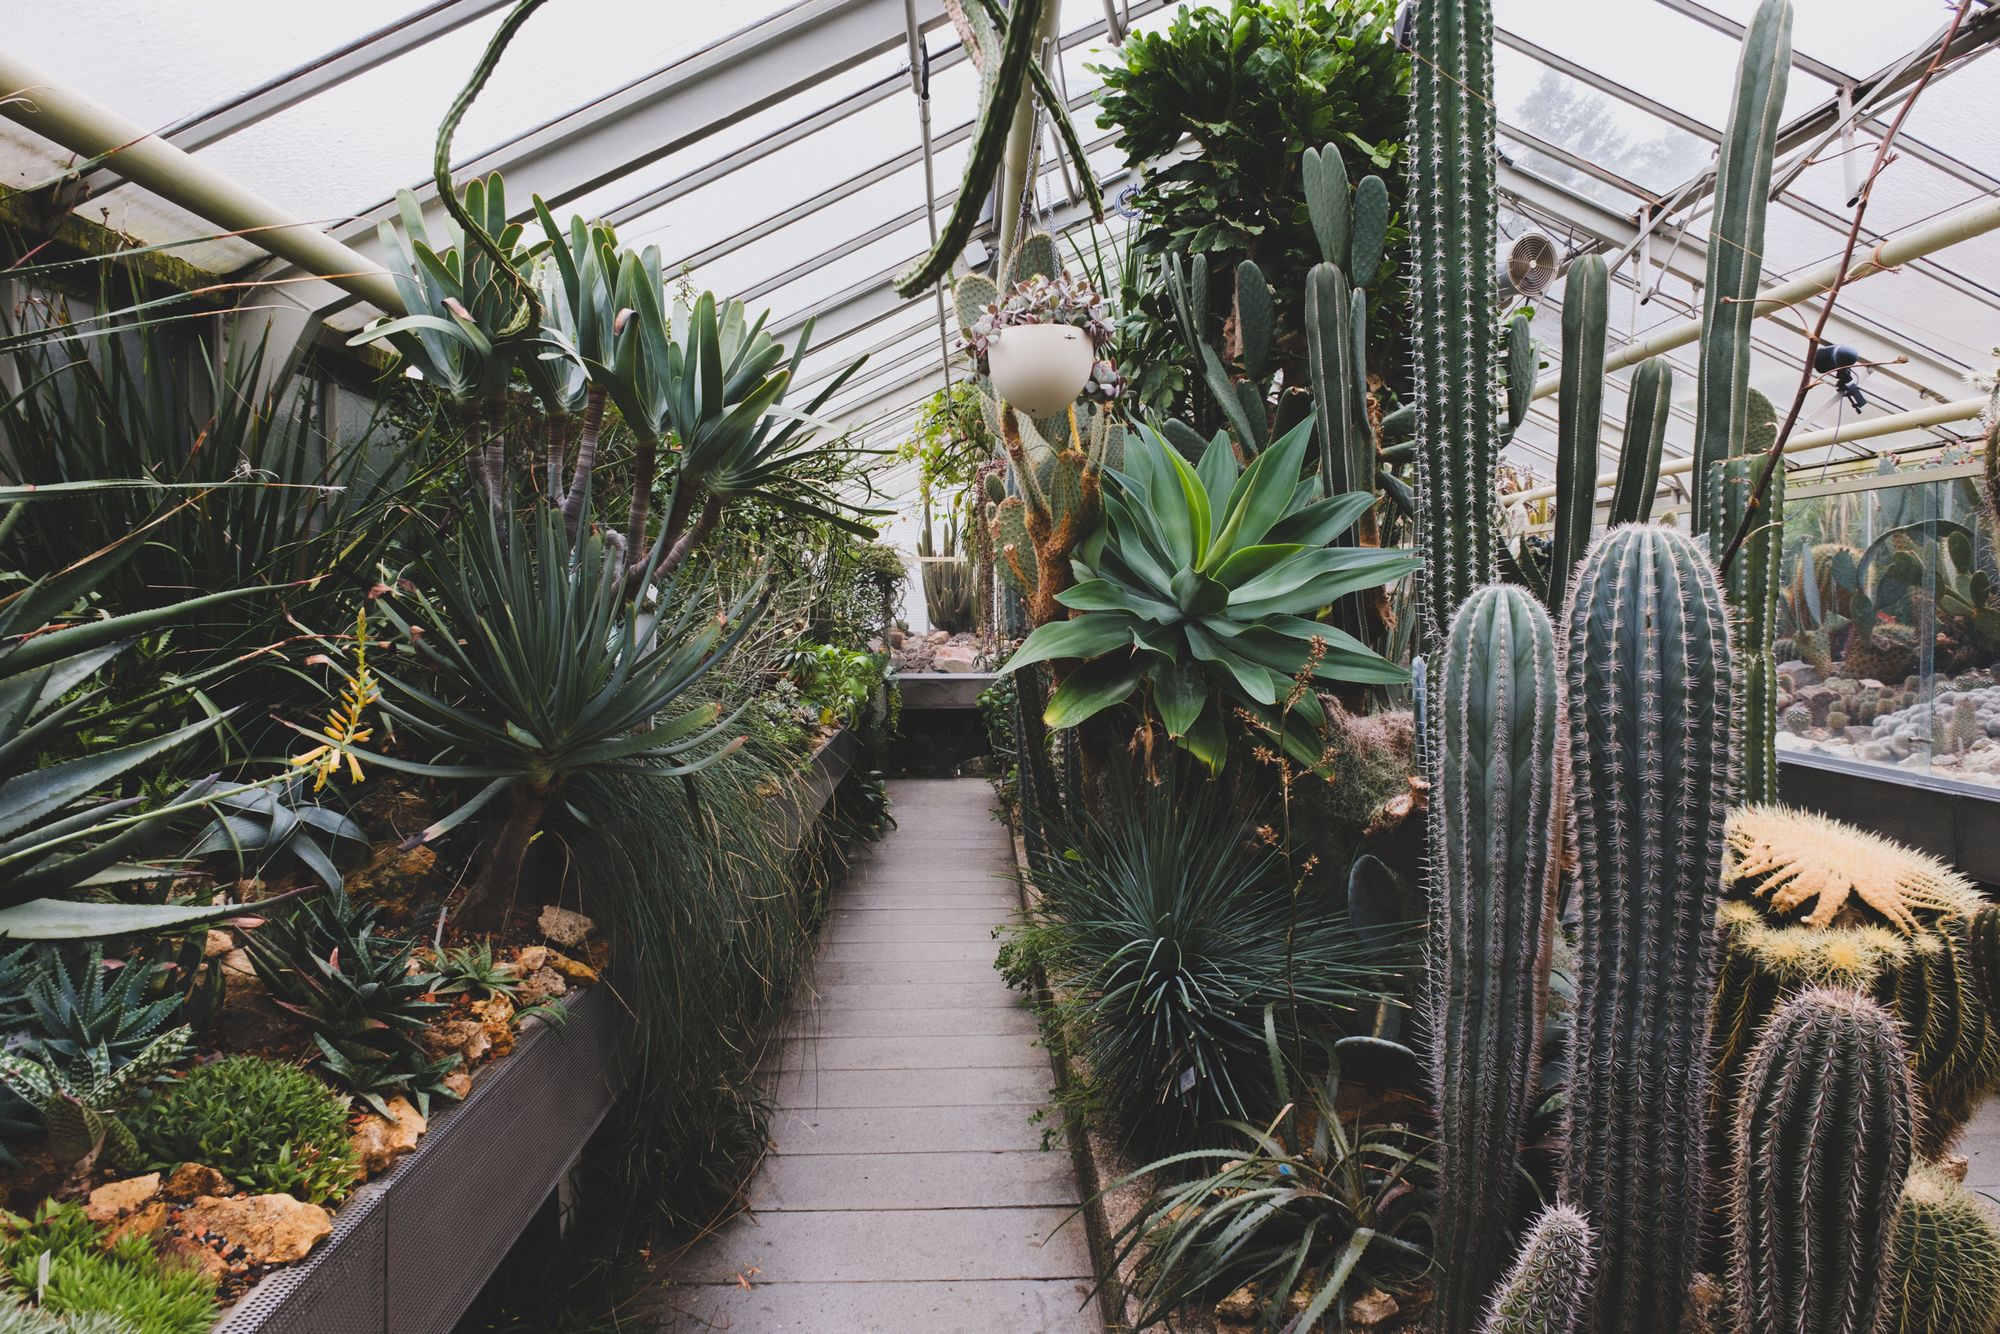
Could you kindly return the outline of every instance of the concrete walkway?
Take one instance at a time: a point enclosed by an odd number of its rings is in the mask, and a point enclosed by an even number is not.
[[[1102,1329],[1089,1294],[1091,1266],[1081,1219],[1059,1227],[1080,1200],[1069,1157],[1061,1144],[1042,1150],[1042,1127],[1030,1119],[1049,1094],[1052,1073],[1029,1013],[992,968],[998,945],[991,934],[1017,904],[1008,839],[983,780],[900,780],[889,784],[897,827],[860,857],[834,904],[811,994],[794,1010],[774,1084],[773,1151],[750,1188],[750,1208],[674,1267],[680,1285],[665,1291],[664,1329],[881,1334],[1091,1334]]]

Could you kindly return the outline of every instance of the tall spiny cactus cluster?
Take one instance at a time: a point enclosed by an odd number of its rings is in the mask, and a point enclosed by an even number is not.
[[[1773,648],[1783,561],[1782,544],[1785,470],[1776,469],[1749,535],[1724,577],[1724,591],[1736,617],[1736,642],[1745,682],[1738,706],[1737,731],[1742,740],[1744,801],[1768,803],[1779,797],[1776,748],[1778,679]],[[1719,557],[1746,519],[1765,452],[1777,436],[1774,407],[1762,393],[1752,388],[1745,393],[1745,419],[1732,454],[1712,465],[1706,480],[1709,551]]]
[[[1556,500],[1548,582],[1550,607],[1564,606],[1571,577],[1589,542],[1596,506],[1604,376],[1605,342],[1608,319],[1608,273],[1602,257],[1590,254],[1572,264],[1564,289],[1558,421]]]
[[[1490,0],[1426,0],[1416,6],[1412,67],[1410,232],[1413,358],[1417,413],[1418,540],[1424,558],[1421,608],[1427,641],[1441,644],[1455,610],[1474,590],[1493,581],[1499,564],[1495,492],[1499,443],[1494,414],[1498,344],[1490,297],[1490,267],[1496,243],[1492,14]]]
[[[1714,924],[1726,812],[1732,795],[1731,716],[1736,686],[1724,603],[1711,566],[1690,540],[1665,528],[1627,525],[1600,537],[1579,568],[1565,623],[1569,750],[1581,930],[1564,1197],[1587,1212],[1600,1236],[1600,1274],[1588,1328],[1601,1334],[1668,1334],[1677,1328],[1699,1256],[1704,1201],[1709,1012],[1715,974]]]
[[[1914,1108],[1905,1052],[1895,1019],[1881,1007],[1855,993],[1815,988],[1793,998],[1772,1014],[1751,1055],[1735,1117],[1731,1198],[1733,1235],[1732,1282],[1739,1309],[1738,1328],[1748,1334],[1876,1334],[1891,1288],[1896,1211],[1910,1164]]]
[[[1452,1260],[1439,1275],[1436,1304],[1440,1329],[1472,1331],[1512,1249],[1498,1221],[1511,1216],[1518,1178],[1518,1150],[1536,1087],[1539,1043],[1558,865],[1554,844],[1559,718],[1558,668],[1553,630],[1541,606],[1520,587],[1492,586],[1477,591],[1458,611],[1436,671],[1440,735],[1430,826],[1433,1094],[1440,1121],[1441,1161],[1436,1247]]]
[[[1924,1163],[1912,1171],[1903,1193],[1895,1231],[1894,1285],[1887,1328],[1895,1334],[1993,1334],[2000,1329],[2000,1223],[1980,1199],[1941,1169]]]
[[[1491,1307],[1478,1334],[1572,1334],[1588,1302],[1595,1273],[1595,1236],[1585,1216],[1570,1205],[1555,1204],[1541,1211],[1524,1239],[1518,1259],[1494,1295]]]

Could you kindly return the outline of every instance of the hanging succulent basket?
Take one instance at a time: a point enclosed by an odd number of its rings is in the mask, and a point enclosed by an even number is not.
[[[1031,418],[1040,419],[1057,415],[1073,404],[1093,377],[1094,345],[1084,329],[1068,324],[1023,324],[1006,328],[992,336],[987,352],[994,394]]]

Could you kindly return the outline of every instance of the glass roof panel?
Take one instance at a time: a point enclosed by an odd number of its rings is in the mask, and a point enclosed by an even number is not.
[[[1520,53],[1504,47],[1495,51],[1495,97],[1502,120],[1651,192],[1665,192],[1702,168],[1712,156],[1714,146],[1693,134]],[[1549,176],[1569,184],[1568,177]]]
[[[1800,55],[1812,57],[1854,77],[1870,74],[1940,29],[1947,16],[1942,5],[1912,5],[1887,9],[1877,0],[1814,0],[1794,6],[1794,51]],[[1703,0],[1708,9],[1740,24],[1747,23],[1757,10],[1757,0]]]

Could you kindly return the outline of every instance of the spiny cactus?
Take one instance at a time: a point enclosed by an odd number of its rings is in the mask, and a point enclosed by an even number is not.
[[[1906,1058],[1896,1022],[1882,1007],[1854,993],[1815,988],[1787,1001],[1771,1016],[1751,1054],[1735,1118],[1732,1184],[1733,1276],[1740,1334],[1876,1334],[1888,1295],[1896,1210],[1910,1164],[1913,1110]]]
[[[1558,422],[1555,513],[1549,572],[1549,605],[1563,607],[1571,577],[1588,544],[1596,509],[1608,304],[1608,275],[1603,257],[1590,254],[1573,263],[1567,277],[1562,310],[1562,352]]]
[[[1534,598],[1518,587],[1491,586],[1473,593],[1456,614],[1437,671],[1441,738],[1430,817],[1433,1093],[1442,1132],[1437,1251],[1452,1258],[1439,1275],[1435,1310],[1444,1334],[1473,1330],[1509,1255],[1507,1231],[1495,1221],[1509,1216],[1518,1178],[1518,1149],[1535,1090],[1557,867],[1554,845],[1559,699],[1555,642],[1548,618]]]
[[[1571,1334],[1588,1302],[1594,1276],[1596,1239],[1586,1217],[1572,1206],[1556,1204],[1543,1209],[1529,1229],[1513,1267],[1496,1293],[1478,1334]]]
[[[1970,918],[1967,929],[1967,958],[1977,991],[1991,1015],[2000,1016],[2000,904],[1988,903],[1978,909]]]
[[[1600,1232],[1600,1277],[1587,1328],[1598,1334],[1666,1334],[1677,1329],[1699,1256],[1704,1189],[1710,1003],[1715,975],[1714,919],[1726,814],[1732,791],[1730,735],[1735,688],[1725,604],[1708,561],[1686,537],[1660,526],[1632,525],[1613,529],[1595,543],[1579,568],[1565,623],[1569,748],[1581,923],[1569,1137],[1562,1198],[1583,1208]]]
[[[1420,0],[1416,7],[1411,82],[1410,230],[1413,364],[1417,409],[1418,540],[1424,559],[1421,606],[1428,641],[1440,644],[1460,602],[1496,577],[1498,553],[1495,495],[1498,442],[1492,407],[1497,397],[1498,340],[1491,309],[1490,267],[1496,246],[1492,13],[1490,0]]]
[[[1627,401],[1625,430],[1607,525],[1642,522],[1650,519],[1658,483],[1662,449],[1672,401],[1673,370],[1665,357],[1653,357],[1641,363],[1632,373]]]
[[[1774,474],[1749,535],[1723,579],[1724,592],[1735,616],[1735,644],[1744,679],[1736,724],[1743,764],[1742,787],[1745,801],[1772,802],[1779,796],[1775,742],[1778,681],[1773,648],[1783,561],[1784,468]],[[1712,465],[1707,479],[1710,554],[1718,557],[1746,519],[1766,450],[1778,431],[1773,407],[1763,394],[1751,388],[1745,395],[1745,418],[1735,454]]]
[[[1921,1164],[1913,1170],[1904,1189],[1895,1232],[1894,1283],[1888,1328],[1896,1334],[1991,1334],[2000,1329],[2000,1226],[1987,1206],[1957,1181],[1933,1165]]]
[[[1748,399],[1753,332],[1775,145],[1790,71],[1792,14],[1789,0],[1763,0],[1745,33],[1726,133],[1719,148],[1703,296],[1702,336],[1699,344],[1695,438],[1695,478],[1703,482],[1718,461],[1741,455],[1752,415]],[[1706,487],[1697,486],[1693,519],[1696,532],[1710,531],[1711,501]]]
[[[1903,1021],[1908,1034],[1911,1062],[1926,1113],[1920,1136],[1920,1149],[1935,1154],[1950,1146],[1983,1100],[2000,1084],[2000,1034],[1973,983],[1968,964],[1967,919],[1946,916],[1928,930],[1911,936],[1908,960],[1888,970],[1876,986],[1876,994]]]

